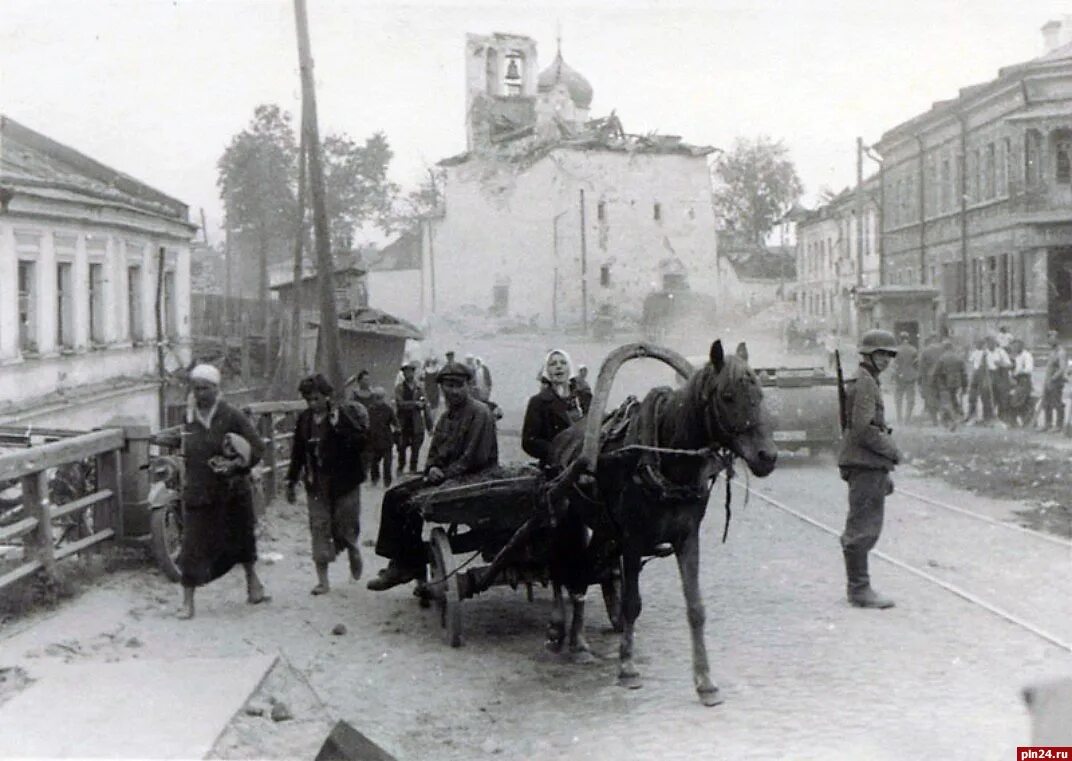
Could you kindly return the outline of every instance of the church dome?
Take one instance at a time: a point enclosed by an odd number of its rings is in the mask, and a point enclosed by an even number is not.
[[[588,109],[593,98],[593,88],[584,77],[565,63],[559,51],[551,65],[538,75],[538,91],[542,93],[551,91],[557,84],[562,83],[566,85],[572,101],[579,108]]]

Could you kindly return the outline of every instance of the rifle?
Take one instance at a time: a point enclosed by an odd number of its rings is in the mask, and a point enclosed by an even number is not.
[[[848,426],[846,392],[839,350],[835,349],[834,354],[837,383],[838,405],[839,424],[842,431],[846,430]]]

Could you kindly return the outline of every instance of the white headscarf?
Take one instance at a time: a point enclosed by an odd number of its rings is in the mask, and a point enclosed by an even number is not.
[[[199,364],[192,369],[189,376],[191,381],[199,380],[211,383],[219,387],[221,384],[221,375],[218,369],[214,366],[210,364]]]
[[[572,360],[568,352],[562,349],[553,349],[547,353],[540,374],[540,379],[545,382],[551,385],[552,389],[561,396],[568,396],[569,392],[569,380],[573,378],[574,373]],[[556,383],[551,380],[548,374],[548,366],[551,359],[556,354],[562,356],[565,360],[567,364],[567,380],[560,383]]]

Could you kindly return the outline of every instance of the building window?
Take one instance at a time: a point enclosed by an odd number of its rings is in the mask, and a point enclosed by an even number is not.
[[[661,204],[657,201],[653,206],[653,219],[657,221],[661,220]]]
[[[986,198],[991,199],[996,196],[996,149],[995,144],[991,142],[986,146],[985,153],[984,173]]]
[[[36,266],[35,262],[19,260],[18,265],[18,300],[19,342],[20,350],[24,353],[36,353],[38,349],[36,331],[36,313],[37,297]]]
[[[992,310],[997,308],[999,303],[998,298],[998,261],[996,256],[991,256],[986,258],[986,277],[987,281],[986,300],[986,307]]]
[[[1017,290],[1018,308],[1024,309],[1028,306],[1027,302],[1028,282],[1030,271],[1027,266],[1027,258],[1022,251],[1017,253],[1017,260],[1016,264],[1018,272],[1017,282],[1018,286]]]
[[[597,220],[601,222],[606,222],[606,204],[604,201],[600,201],[597,206]]]
[[[1011,271],[1009,254],[1001,254],[998,260],[1000,267],[997,292],[998,292],[998,308],[1002,310],[1006,310],[1010,308],[1010,279]]]
[[[143,322],[142,295],[142,269],[140,265],[127,266],[128,304],[128,336],[133,341],[140,341],[144,339]]]
[[[105,290],[104,267],[102,263],[91,263],[89,265],[89,306],[90,340],[96,344],[104,344],[105,340],[104,320],[105,316]]]
[[[1072,152],[1072,141],[1066,139],[1056,141],[1055,148],[1056,168],[1055,181],[1059,184],[1070,184],[1072,181],[1072,161],[1070,161],[1070,152]]]
[[[1029,187],[1037,185],[1040,179],[1039,168],[1041,149],[1041,135],[1037,130],[1031,129],[1025,133],[1024,172],[1025,185]]]
[[[611,287],[611,268],[610,264],[603,264],[600,269],[600,287]]]
[[[1008,194],[1008,161],[1009,141],[1007,138],[1002,140],[998,147],[998,151],[996,167],[997,174],[996,181],[996,194],[1003,197]]]
[[[73,349],[75,345],[73,321],[74,300],[73,281],[73,264],[69,262],[59,262],[56,267],[57,283],[56,343],[58,347],[65,349]]]
[[[943,157],[941,164],[939,186],[939,212],[943,213],[949,210],[950,206],[950,198],[954,195],[950,184],[951,180],[950,173],[950,163],[948,157]]]
[[[516,97],[522,95],[523,91],[523,75],[525,62],[523,53],[517,50],[510,50],[505,55],[506,69],[503,79],[503,92],[508,96]]]

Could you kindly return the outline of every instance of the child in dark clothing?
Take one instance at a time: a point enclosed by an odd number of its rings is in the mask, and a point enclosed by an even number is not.
[[[386,393],[383,387],[377,387],[372,390],[371,399],[367,407],[370,420],[366,460],[369,464],[371,482],[378,485],[380,478],[380,470],[382,464],[384,487],[390,487],[392,483],[392,451],[399,425],[394,409],[386,400]]]

